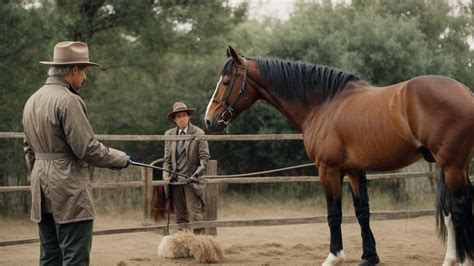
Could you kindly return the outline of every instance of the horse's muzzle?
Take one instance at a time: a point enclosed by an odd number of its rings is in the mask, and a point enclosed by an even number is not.
[[[211,123],[211,121],[210,120],[206,118],[205,120],[205,124],[207,129],[210,129]]]
[[[213,132],[218,132],[218,133],[222,132],[227,131],[227,129],[229,124],[227,123],[225,123],[221,120],[218,121],[215,119],[212,120],[208,118],[205,119],[206,128],[212,131]]]

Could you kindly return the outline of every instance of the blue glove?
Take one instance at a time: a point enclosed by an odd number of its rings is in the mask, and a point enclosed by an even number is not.
[[[110,167],[110,169],[116,171],[120,171],[122,169],[127,168],[132,162],[132,160],[131,156],[127,155],[126,156],[126,160],[127,164],[122,168],[118,167]]]
[[[132,162],[133,161],[131,156],[127,155],[126,154],[127,165],[123,168],[127,168]]]

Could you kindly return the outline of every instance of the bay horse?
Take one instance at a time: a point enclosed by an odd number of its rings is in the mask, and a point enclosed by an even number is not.
[[[466,262],[474,257],[474,230],[473,203],[474,191],[468,175],[474,142],[474,99],[468,87],[448,77],[431,75],[419,76],[400,83],[385,87],[375,87],[353,75],[324,66],[278,59],[250,58],[239,55],[230,45],[227,51],[228,58],[222,68],[221,75],[206,111],[205,122],[208,129],[217,132],[226,131],[234,119],[260,99],[272,105],[291,121],[302,134],[305,148],[308,156],[318,168],[321,182],[326,195],[328,224],[330,231],[330,251],[323,265],[337,265],[343,263],[344,257],[341,228],[342,216],[341,199],[342,181],[345,174],[349,177],[356,216],[361,227],[362,251],[360,265],[374,265],[380,262],[376,249],[376,242],[370,227],[370,213],[367,189],[366,171],[387,171],[404,167],[424,157],[428,161],[437,163],[441,170],[437,203],[437,227],[440,238],[446,242],[447,250],[443,266]]]

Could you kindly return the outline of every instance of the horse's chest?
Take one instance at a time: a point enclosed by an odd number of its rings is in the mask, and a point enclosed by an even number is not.
[[[316,162],[316,164],[323,162],[330,165],[335,164],[340,164],[343,160],[343,146],[341,141],[335,133],[335,131],[328,126],[324,126],[318,130],[315,130],[312,132],[304,134],[304,142],[307,153],[310,159]]]

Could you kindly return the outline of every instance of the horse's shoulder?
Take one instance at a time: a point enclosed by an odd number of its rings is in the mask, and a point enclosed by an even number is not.
[[[341,137],[338,133],[335,127],[334,123],[325,123],[328,124],[333,124],[322,128],[317,129],[315,128],[310,128],[305,132],[303,134],[303,139],[306,150],[308,155],[310,159],[316,162],[323,162],[328,165],[337,165],[343,162],[345,149],[343,147],[343,142]]]

